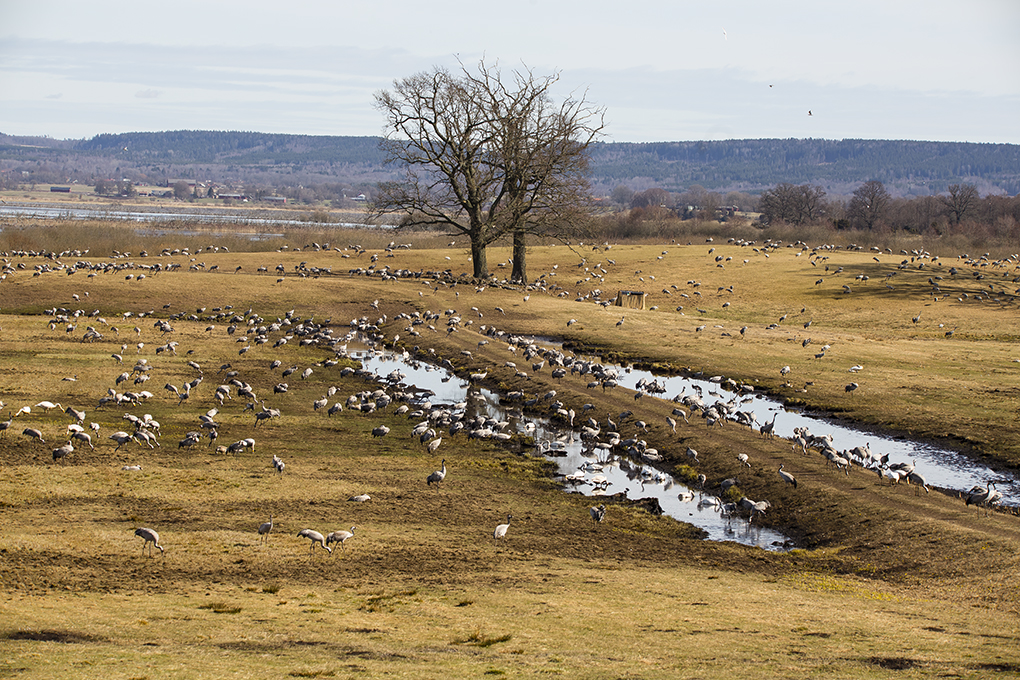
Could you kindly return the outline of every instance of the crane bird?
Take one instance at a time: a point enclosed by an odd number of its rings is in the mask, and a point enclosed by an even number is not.
[[[66,444],[60,447],[53,449],[52,454],[54,463],[64,458],[69,455],[75,450],[70,439]]]
[[[296,536],[310,539],[311,543],[309,553],[313,552],[316,545],[319,545],[329,553],[332,554],[332,547],[327,546],[325,537],[320,533],[311,529],[302,529]]]
[[[332,543],[339,543],[343,551],[346,551],[345,542],[353,537],[356,526],[352,526],[350,531],[342,530],[332,531],[326,538],[326,544],[328,545]]]
[[[25,428],[22,433],[22,434],[34,439],[38,439],[42,443],[46,443],[40,430],[33,428]]]
[[[589,511],[591,518],[593,522],[593,526],[603,521],[605,516],[606,511],[606,507],[603,503],[603,505],[590,507]]]
[[[441,469],[434,471],[428,475],[426,480],[428,485],[431,486],[434,482],[437,486],[442,482],[443,482],[447,473],[447,467],[446,469],[445,459],[443,459]]]
[[[347,500],[351,502],[366,502],[372,499],[369,494],[358,494],[360,495],[355,495],[348,498]]]
[[[122,431],[117,431],[109,436],[109,439],[116,441],[118,444],[114,451],[119,450],[122,446],[130,441],[135,439],[135,435]]]
[[[986,487],[981,487],[975,486],[969,491],[966,503],[966,506],[975,505],[980,508],[983,506],[985,510],[985,517],[988,513],[988,508],[998,502],[1002,497],[1002,493],[995,489],[995,483],[989,480]]]
[[[778,473],[783,481],[793,485],[794,489],[797,487],[797,480],[791,473],[784,471],[784,464],[781,464],[779,467]]]
[[[506,534],[509,527],[512,516],[511,514],[508,514],[506,523],[497,525],[493,533],[494,540],[505,539]]]
[[[257,531],[260,537],[260,544],[268,544],[269,536],[274,526],[272,513],[269,516],[269,521],[264,523],[260,524]]]
[[[912,483],[915,484],[915,495],[919,495],[919,488],[924,488],[926,495],[930,492],[926,481],[924,477],[915,471],[911,471],[906,476],[906,480],[908,485]]]
[[[272,461],[272,465],[278,474],[282,474],[283,470],[284,472],[285,465],[284,461],[276,455],[274,453]]]
[[[142,552],[144,556],[146,547],[149,547],[149,556],[153,557],[152,547],[158,548],[165,559],[165,549],[159,544],[160,539],[159,534],[153,529],[143,527],[135,530],[134,534],[144,539]]]
[[[900,470],[888,468],[879,468],[875,471],[881,480],[888,480],[889,483],[894,483],[898,484],[902,477],[903,476]]]

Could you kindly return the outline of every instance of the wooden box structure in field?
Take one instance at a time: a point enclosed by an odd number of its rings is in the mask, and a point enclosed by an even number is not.
[[[646,293],[642,291],[621,290],[618,293],[615,303],[616,306],[637,309],[645,309],[645,303]]]

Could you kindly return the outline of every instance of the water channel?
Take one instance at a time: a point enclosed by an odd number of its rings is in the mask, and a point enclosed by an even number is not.
[[[0,209],[0,217],[11,217],[35,219],[60,219],[80,221],[89,220],[119,220],[131,222],[151,222],[155,224],[162,222],[196,222],[260,227],[341,228],[370,229],[379,227],[379,225],[356,223],[321,223],[290,219],[267,218],[235,213],[210,213],[159,211],[101,210],[83,208],[19,205],[2,205]],[[258,238],[282,237],[284,234],[257,234]],[[224,235],[238,236],[236,232],[223,232]],[[201,231],[205,236],[210,234],[206,231]],[[175,230],[175,234],[182,232]]]
[[[771,550],[785,550],[791,543],[781,533],[721,514],[717,506],[705,504],[706,498],[676,482],[669,475],[650,466],[613,453],[598,455],[582,444],[577,434],[550,422],[524,417],[500,404],[499,395],[473,386],[440,368],[386,351],[362,349],[351,352],[367,369],[383,377],[396,370],[405,375],[403,383],[430,392],[433,403],[458,404],[472,400],[474,407],[499,420],[508,420],[517,431],[533,431],[536,440],[555,450],[550,458],[558,464],[560,474],[579,476],[583,481],[570,489],[589,495],[623,493],[630,499],[654,497],[667,515],[702,528],[711,540],[730,540]],[[620,386],[636,389],[640,381],[656,380],[663,389],[662,398],[700,392],[707,407],[716,402],[739,401],[741,410],[753,412],[760,424],[775,419],[775,435],[792,439],[795,428],[806,428],[817,434],[830,435],[838,451],[867,444],[876,456],[888,454],[890,462],[916,462],[916,469],[930,485],[963,491],[994,479],[1004,495],[1003,504],[1015,506],[1020,498],[1020,484],[1015,476],[993,470],[950,449],[903,438],[865,432],[834,420],[786,409],[781,403],[757,394],[727,390],[719,378],[700,379],[657,376],[642,370],[617,366]],[[688,427],[707,427],[700,418],[694,417]],[[852,475],[873,475],[870,471],[854,469]],[[605,480],[605,490],[592,482]]]
[[[792,546],[787,537],[780,532],[759,526],[739,516],[729,517],[720,512],[718,505],[710,504],[711,495],[702,495],[687,488],[662,471],[614,453],[598,456],[584,446],[576,433],[563,429],[549,421],[531,416],[525,417],[501,404],[499,394],[475,387],[443,369],[389,352],[362,348],[349,351],[350,355],[361,362],[364,368],[383,377],[396,370],[405,375],[402,384],[427,391],[433,404],[449,405],[467,403],[474,410],[511,423],[515,431],[529,433],[538,441],[556,450],[548,458],[557,464],[559,473],[565,476],[581,473],[579,483],[568,486],[568,490],[589,495],[625,493],[628,499],[655,498],[666,515],[704,529],[709,540],[730,540],[770,550],[784,550]]]

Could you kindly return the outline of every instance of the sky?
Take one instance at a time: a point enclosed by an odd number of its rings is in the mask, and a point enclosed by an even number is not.
[[[374,105],[374,95],[400,79],[437,67],[474,69],[482,59],[508,73],[524,67],[541,76],[559,74],[553,97],[581,96],[605,110],[605,142],[639,142],[775,138],[880,139],[1020,143],[1020,0],[625,0],[520,0],[350,1],[178,0],[167,3],[0,0],[0,133],[78,139],[105,133],[172,130],[238,130],[292,134],[365,136],[383,134],[384,116]]]

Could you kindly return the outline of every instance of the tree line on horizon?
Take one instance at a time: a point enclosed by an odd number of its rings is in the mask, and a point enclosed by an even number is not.
[[[594,194],[607,196],[620,184],[639,192],[656,186],[678,194],[695,185],[723,193],[734,191],[756,194],[782,183],[820,186],[830,195],[849,196],[863,181],[881,181],[895,198],[943,193],[953,184],[973,184],[981,195],[1020,193],[1020,145],[890,140],[759,139],[743,140],[637,143],[594,141],[588,148]],[[317,136],[240,132],[178,131],[103,134],[84,140],[56,140],[38,137],[26,138],[0,134],[0,180],[8,184],[21,180],[25,171],[35,183],[127,179],[152,183],[181,178],[236,184],[259,184],[277,188],[339,183],[369,185],[397,178],[397,168],[386,165],[381,137]]]
[[[832,231],[890,233],[901,232],[935,237],[953,234],[965,234],[1015,246],[1020,243],[1020,195],[981,195],[974,184],[958,183],[950,185],[945,192],[930,196],[896,197],[879,180],[869,180],[860,184],[849,197],[829,196],[819,185],[780,183],[755,195],[739,192],[718,193],[696,185],[681,193],[671,193],[657,186],[637,193],[622,184],[611,193],[612,210],[603,217],[603,233],[621,239],[652,235],[667,230],[669,223],[692,219],[723,224],[734,219],[749,221],[759,227],[784,226],[797,228],[820,227]]]

